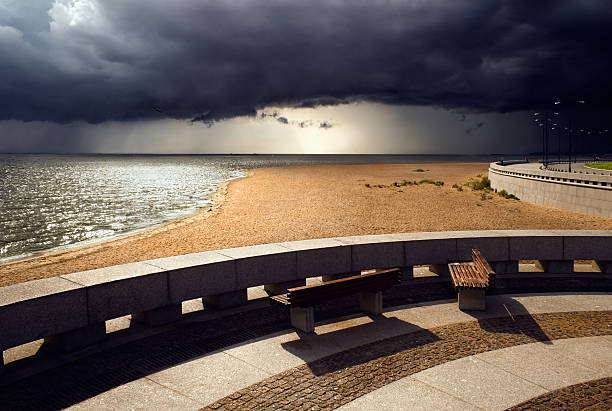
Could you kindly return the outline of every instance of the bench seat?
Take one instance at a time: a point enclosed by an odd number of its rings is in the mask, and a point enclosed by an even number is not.
[[[375,315],[382,313],[382,292],[400,282],[400,270],[396,268],[361,275],[357,275],[327,282],[288,289],[288,293],[269,297],[271,302],[287,306],[291,309],[291,322],[294,327],[305,332],[314,332],[314,306],[332,299],[355,294],[360,294],[360,306],[363,311]]]
[[[478,250],[472,249],[472,262],[448,263],[450,275],[454,286],[458,293],[458,302],[460,310],[483,310],[486,308],[485,291],[494,287],[495,272],[492,269],[487,261]]]

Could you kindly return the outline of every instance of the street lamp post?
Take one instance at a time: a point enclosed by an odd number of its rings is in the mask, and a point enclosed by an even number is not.
[[[568,169],[571,173],[572,155],[572,131],[573,133],[572,124],[572,114],[571,109],[574,107],[585,104],[585,100],[576,100],[569,103],[568,120],[568,137],[569,142],[568,143],[569,147],[568,154]],[[555,101],[553,105],[560,105],[563,103],[560,101]]]

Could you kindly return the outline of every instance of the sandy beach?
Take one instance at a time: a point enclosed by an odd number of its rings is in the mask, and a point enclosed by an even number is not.
[[[168,256],[218,249],[266,243],[328,237],[399,232],[504,229],[612,229],[612,218],[597,217],[503,198],[496,195],[483,199],[480,193],[466,187],[460,192],[452,184],[462,185],[472,178],[487,175],[488,163],[450,163],[448,164],[350,165],[268,168],[251,170],[248,177],[230,182],[215,192],[213,206],[188,217],[156,228],[119,239],[85,247],[47,254],[26,260],[0,265],[0,286],[96,268]],[[444,181],[443,187],[429,184],[393,186],[394,182],[424,180]]]

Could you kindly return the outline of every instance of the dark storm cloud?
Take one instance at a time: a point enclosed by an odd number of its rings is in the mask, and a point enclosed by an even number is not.
[[[310,107],[360,101],[452,107],[478,111],[514,111],[545,105],[556,99],[569,100],[580,97],[596,105],[608,105],[612,89],[610,52],[612,13],[609,0],[501,1],[448,0],[379,1],[259,1],[243,0],[228,2],[198,1],[59,0],[42,8],[40,1],[14,2],[33,6],[0,10],[0,119],[47,120],[56,122],[120,120],[167,117],[191,119],[208,123],[240,115],[251,115],[266,105]]]

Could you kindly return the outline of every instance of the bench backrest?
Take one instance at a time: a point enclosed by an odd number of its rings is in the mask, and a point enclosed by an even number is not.
[[[393,269],[383,270],[372,273],[354,276],[322,283],[288,289],[288,300],[292,305],[299,306],[310,306],[330,299],[354,294],[360,292],[370,291],[372,292],[381,291],[390,288],[400,281],[400,269]]]
[[[495,283],[495,273],[488,262],[482,255],[479,250],[472,249],[472,258],[477,270],[483,275],[488,277],[488,288],[494,287]]]

